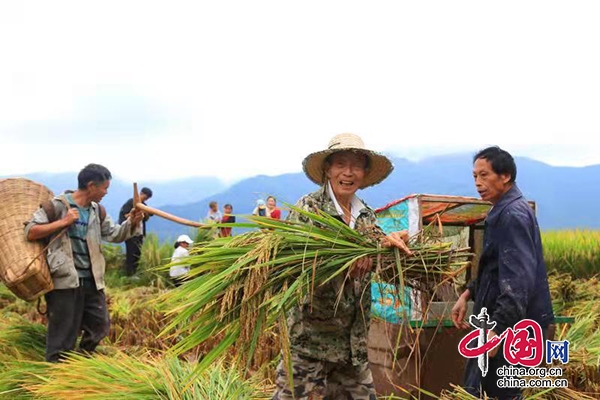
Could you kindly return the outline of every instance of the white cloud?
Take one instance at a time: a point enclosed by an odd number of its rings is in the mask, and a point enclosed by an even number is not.
[[[570,4],[549,1],[485,3],[475,1],[411,3],[307,2],[169,2],[105,2],[96,5],[80,2],[3,3],[0,7],[0,110],[1,144],[0,175],[34,171],[78,170],[88,162],[105,162],[117,175],[135,179],[204,175],[216,175],[229,179],[260,173],[274,174],[299,170],[303,156],[324,146],[332,134],[348,131],[359,132],[370,146],[412,158],[448,152],[477,150],[487,144],[498,144],[519,155],[529,155],[554,164],[582,165],[600,162],[600,156],[591,151],[600,133],[600,73],[598,2],[587,1]]]

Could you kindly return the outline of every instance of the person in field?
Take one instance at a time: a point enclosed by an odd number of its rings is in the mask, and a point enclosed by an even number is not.
[[[225,204],[223,208],[223,214],[221,222],[224,223],[234,223],[236,222],[236,218],[233,214],[232,216],[233,210],[233,208],[231,204]],[[232,228],[230,227],[221,227],[220,229],[219,227],[220,233],[220,237],[228,237],[232,236]]]
[[[215,201],[211,201],[209,204],[209,210],[207,213],[206,217],[206,221],[210,223],[220,223],[222,218],[222,214],[219,210],[218,207],[218,203]]]
[[[271,196],[267,197],[266,205],[268,210],[269,217],[275,219],[281,219],[281,211],[277,206],[277,202],[275,197],[274,196]]]
[[[141,234],[132,237],[125,241],[126,247],[125,272],[126,275],[131,277],[136,274],[141,254],[141,250],[146,234],[146,223],[151,215],[146,214],[142,223],[143,227]],[[133,198],[131,198],[125,203],[124,203],[120,210],[118,223],[121,224],[126,220],[133,208]],[[152,197],[153,193],[150,188],[145,187],[140,190],[140,201],[144,204]]]
[[[263,217],[270,217],[269,210],[266,205],[264,200],[260,199],[256,201],[256,206],[253,211],[251,215]]]
[[[193,242],[189,236],[184,234],[179,236],[176,241],[174,245],[175,250],[174,251],[171,258],[171,262],[177,262],[182,260],[189,256],[189,249]],[[169,271],[169,275],[173,283],[176,287],[181,285],[184,277],[189,271],[189,265],[185,264],[180,264],[171,266]]]
[[[308,297],[290,311],[288,320],[293,378],[291,383],[284,360],[278,365],[276,373],[276,389],[273,400],[294,399],[301,400],[331,396],[347,399],[377,399],[367,356],[367,334],[369,329],[371,300],[370,279],[373,262],[369,257],[358,260],[351,269],[349,280],[342,276],[335,278],[327,284],[315,289],[312,299]],[[307,177],[321,187],[315,192],[304,196],[297,202],[296,207],[314,213],[325,213],[331,215],[372,240],[386,246],[395,246],[407,253],[411,253],[405,242],[408,238],[406,232],[395,232],[388,236],[377,226],[375,212],[355,195],[358,190],[377,184],[385,179],[393,171],[393,165],[387,157],[365,148],[361,138],[353,134],[341,134],[333,137],[326,149],[310,154],[304,159],[303,168]],[[295,211],[291,211],[287,220],[309,223],[311,221]]]
[[[476,188],[482,199],[491,202],[493,206],[486,218],[485,223],[483,251],[479,260],[478,276],[469,284],[452,309],[453,324],[458,328],[471,328],[465,320],[468,300],[474,299],[474,314],[478,315],[484,306],[491,321],[497,323],[489,333],[489,339],[499,335],[523,319],[530,319],[539,323],[545,335],[546,330],[554,321],[546,268],[544,263],[540,230],[533,210],[516,184],[517,169],[512,155],[498,147],[489,147],[477,153],[473,160],[473,176]],[[484,393],[493,398],[520,398],[522,390],[513,388],[498,388],[497,368],[508,365],[500,344],[489,353],[488,370],[484,378],[475,358],[469,359],[466,368],[464,385],[469,392],[478,397]]]
[[[46,338],[46,360],[50,362],[59,362],[66,353],[75,349],[79,335],[83,332],[79,346],[79,350],[86,353],[92,353],[103,338],[108,335],[110,324],[104,289],[105,263],[101,248],[101,241],[122,242],[141,233],[142,229],[141,222],[144,216],[141,212],[132,212],[121,225],[116,225],[99,203],[107,193],[112,177],[110,171],[106,167],[96,164],[89,164],[78,173],[78,188],[74,191],[66,191],[36,211],[25,227],[25,236],[31,241],[46,239],[50,242],[47,249],[47,260],[55,289],[45,295],[48,315],[48,328]]]

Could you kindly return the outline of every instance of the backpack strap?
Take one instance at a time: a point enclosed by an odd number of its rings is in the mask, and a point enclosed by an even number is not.
[[[51,199],[40,204],[40,208],[42,208],[46,214],[48,219],[49,223],[51,223],[57,220],[56,209]]]
[[[47,216],[50,224],[51,223],[57,220],[57,216],[56,209],[51,199],[50,201],[43,202],[40,206],[45,212]],[[105,219],[107,214],[106,209],[103,205],[97,203],[99,208],[100,220],[101,225]]]
[[[99,204],[98,204],[100,216],[100,225],[101,223],[101,226],[105,219],[107,214],[106,209],[103,205]]]

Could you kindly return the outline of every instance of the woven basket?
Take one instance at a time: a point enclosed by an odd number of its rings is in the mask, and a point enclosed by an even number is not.
[[[33,213],[39,208],[40,204],[51,199],[53,195],[51,191],[42,185],[27,179],[19,178],[0,179],[0,278],[13,293],[24,300],[31,301],[53,289],[53,285],[46,259],[43,242],[29,242],[24,235],[24,223],[31,219]]]

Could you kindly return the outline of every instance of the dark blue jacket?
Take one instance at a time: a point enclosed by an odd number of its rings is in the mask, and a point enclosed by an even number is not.
[[[491,320],[497,323],[494,331],[499,334],[523,319],[532,319],[545,328],[554,321],[546,268],[543,255],[540,231],[537,221],[532,209],[515,184],[490,211],[485,221],[484,242],[479,264],[478,277],[469,286],[474,304],[474,314],[479,314],[482,307],[486,307]]]
[[[497,322],[494,331],[499,335],[523,319],[531,319],[539,323],[544,331],[554,320],[545,263],[543,259],[541,237],[538,224],[532,209],[515,184],[490,211],[485,222],[484,241],[477,278],[468,287],[474,300],[474,314],[478,315],[482,307],[486,307],[490,320]],[[498,378],[495,373],[495,369],[503,365],[508,365],[502,354],[502,347],[498,355],[490,360],[488,376],[483,380],[476,359],[468,360],[465,376],[465,388],[472,394],[479,396],[479,384],[491,397],[508,398],[520,394],[520,390],[498,388],[496,382]]]

